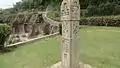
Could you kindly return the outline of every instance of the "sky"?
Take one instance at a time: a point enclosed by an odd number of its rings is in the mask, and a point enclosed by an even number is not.
[[[22,0],[0,0],[0,8],[3,8],[4,9],[13,7],[13,3],[14,5],[17,1],[18,2]]]

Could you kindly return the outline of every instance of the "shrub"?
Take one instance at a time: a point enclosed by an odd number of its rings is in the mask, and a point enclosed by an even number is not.
[[[98,12],[97,14],[98,10],[96,6],[94,5],[90,5],[87,7],[87,11],[86,16],[93,16],[98,14]]]
[[[84,17],[86,15],[87,11],[86,9],[81,9],[80,12],[80,16]]]
[[[101,4],[97,7],[99,8],[100,15],[113,15],[114,10],[115,8],[115,4],[113,3],[109,3],[109,2],[105,4]]]
[[[120,27],[120,16],[104,16],[100,17],[91,17],[85,18],[80,20],[80,25],[86,25],[99,26],[111,26]]]
[[[108,3],[104,3],[97,5],[89,5],[87,8],[87,14],[86,12],[85,16],[100,16],[109,15],[120,14],[120,6],[119,8],[120,5],[118,3],[114,2],[106,2]]]
[[[4,44],[6,40],[9,36],[11,31],[10,28],[10,26],[6,24],[0,24],[0,49],[1,51],[4,47]]]
[[[117,5],[115,6],[114,15],[116,15],[120,14],[120,5]]]

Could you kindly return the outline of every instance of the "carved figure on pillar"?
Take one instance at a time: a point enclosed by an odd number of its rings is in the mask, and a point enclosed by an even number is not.
[[[62,63],[62,68],[79,68],[79,60],[78,62],[79,58],[78,60],[79,56],[79,52],[78,49],[79,51],[78,47],[79,49],[78,45],[79,46],[77,41],[78,41],[79,26],[80,14],[80,9],[79,0],[63,0],[63,1],[61,5],[61,13],[62,29],[62,55],[61,59],[62,57],[62,61],[61,65]]]

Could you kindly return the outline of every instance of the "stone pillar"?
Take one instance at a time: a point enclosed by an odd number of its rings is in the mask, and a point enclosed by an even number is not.
[[[79,68],[79,58],[78,60],[79,56],[79,50],[78,52],[79,48],[78,50],[79,46],[78,43],[79,39],[78,41],[79,37],[78,39],[79,31],[79,27],[80,13],[80,9],[79,0],[63,0],[62,4],[61,5],[61,13],[62,29],[62,55],[61,59],[62,57],[62,61],[61,65],[62,63],[62,68]]]

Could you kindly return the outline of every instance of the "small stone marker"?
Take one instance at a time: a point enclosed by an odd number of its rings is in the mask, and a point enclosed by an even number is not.
[[[61,5],[61,12],[62,28],[62,58],[61,56],[62,60],[61,62],[62,68],[79,68],[79,58],[78,60],[79,56],[79,50],[78,52],[79,48],[78,50],[79,46],[78,44],[79,40],[78,36],[79,34],[79,27],[80,13],[80,9],[79,0],[63,0],[62,4]]]

